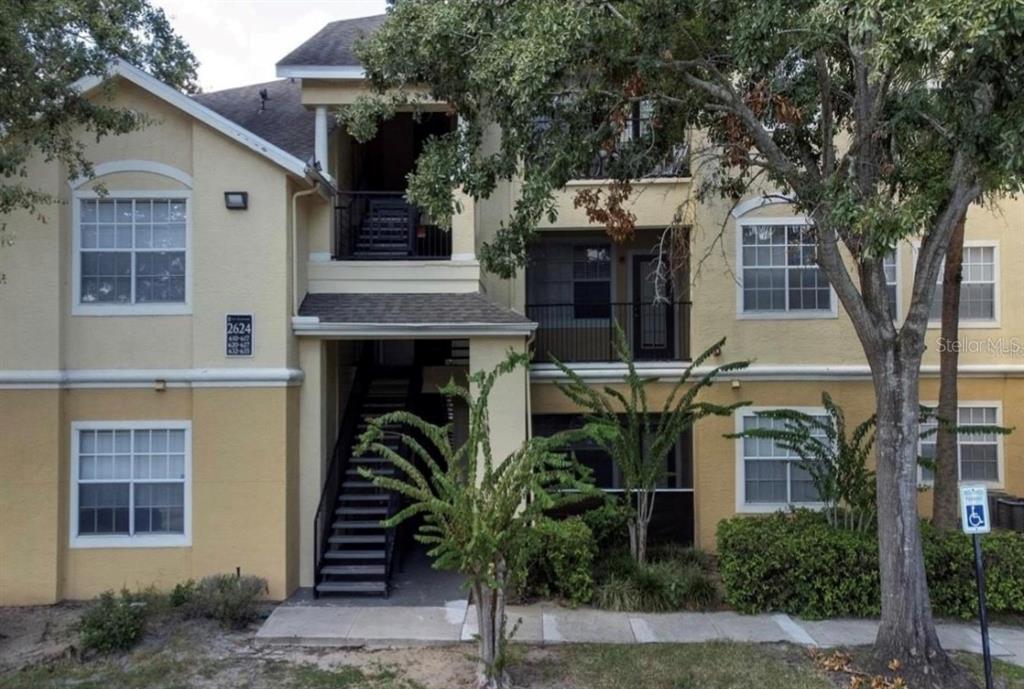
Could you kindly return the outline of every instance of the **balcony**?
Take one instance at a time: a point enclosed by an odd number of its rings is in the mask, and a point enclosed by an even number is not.
[[[527,304],[526,311],[528,317],[539,324],[534,341],[534,363],[548,363],[554,358],[564,363],[609,362],[619,361],[613,346],[615,323],[625,331],[635,361],[685,361],[690,359],[690,302],[677,301],[556,304]]]
[[[450,259],[452,254],[452,233],[429,223],[420,209],[406,201],[403,192],[371,191],[345,191],[338,194],[335,209],[335,223],[334,260],[380,261],[417,259],[421,260]]]

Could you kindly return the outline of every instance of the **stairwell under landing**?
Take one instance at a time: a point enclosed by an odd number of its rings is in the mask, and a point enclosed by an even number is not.
[[[386,459],[371,451],[355,455],[358,439],[368,427],[371,419],[386,413],[409,408],[413,378],[408,375],[380,375],[365,383],[365,392],[352,402],[346,414],[328,475],[317,528],[322,535],[316,572],[315,595],[389,595],[392,570],[396,557],[396,529],[384,529],[381,523],[398,512],[400,499],[396,493],[379,488],[360,474],[360,468],[381,476],[395,476],[395,468]],[[396,451],[400,449],[397,437],[389,433],[383,442]]]

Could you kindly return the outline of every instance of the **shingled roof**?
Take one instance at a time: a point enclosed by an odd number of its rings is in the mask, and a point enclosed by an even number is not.
[[[296,80],[284,79],[275,81],[255,84],[197,95],[193,97],[196,101],[251,132],[304,161],[309,161],[314,155],[314,139],[315,113],[301,104],[301,84]],[[260,92],[264,88],[268,97],[265,103],[261,102]],[[335,125],[334,118],[328,118],[328,126],[332,129]]]
[[[375,31],[388,16],[384,14],[331,22],[279,61],[276,66],[343,66],[358,67],[360,63],[354,52],[355,43],[360,38]]]
[[[520,314],[491,302],[483,293],[372,293],[368,294],[332,293],[307,294],[299,309],[299,317],[314,317],[322,324],[333,324],[359,330],[388,330],[397,327],[409,329],[500,330],[527,332],[535,328],[536,324]]]

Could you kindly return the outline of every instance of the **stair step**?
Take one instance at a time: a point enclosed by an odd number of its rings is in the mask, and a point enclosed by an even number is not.
[[[378,535],[336,535],[328,537],[328,542],[334,544],[379,544],[383,545],[385,542],[385,537],[382,533]]]
[[[349,575],[370,575],[383,576],[386,571],[385,565],[380,564],[378,565],[325,565],[320,568],[321,575],[334,575],[338,576]]]
[[[375,469],[370,470],[372,474],[387,477],[391,477],[395,475],[395,469],[388,467]],[[356,469],[350,469],[345,472],[347,476],[360,477],[363,475]]]
[[[384,528],[381,524],[379,520],[375,521],[343,520],[339,520],[332,523],[332,528],[338,530],[380,530]]]
[[[347,515],[351,516],[366,515],[370,516],[379,515],[386,515],[388,510],[386,506],[377,506],[375,507],[340,507],[335,509],[335,514],[340,515]]]
[[[352,480],[342,482],[342,488],[351,490],[354,489],[374,489],[378,487],[371,482],[360,480]]]
[[[388,493],[377,493],[375,494],[341,494],[338,499],[341,502],[360,502],[360,503],[384,501],[390,498]]]
[[[328,551],[324,554],[325,559],[342,561],[357,560],[365,560],[384,559],[386,555],[386,551],[382,549],[378,550],[349,550],[344,550]]]
[[[387,592],[387,586],[386,582],[381,581],[379,582],[323,582],[317,585],[317,591],[323,593],[360,593],[385,595]]]

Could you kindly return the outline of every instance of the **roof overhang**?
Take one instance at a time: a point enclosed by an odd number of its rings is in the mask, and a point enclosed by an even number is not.
[[[442,339],[484,336],[528,337],[536,330],[537,324],[532,322],[518,323],[445,323],[441,322],[424,324],[418,323],[386,323],[322,322],[318,317],[298,316],[292,318],[293,333],[298,336],[355,339]]]
[[[290,173],[313,183],[320,181],[311,174],[309,165],[304,161],[260,137],[136,67],[121,59],[113,61],[105,74],[85,77],[76,82],[74,86],[80,93],[87,93],[99,87],[113,77],[121,77],[177,108],[258,154],[270,160]],[[322,178],[327,176],[319,173]]]

